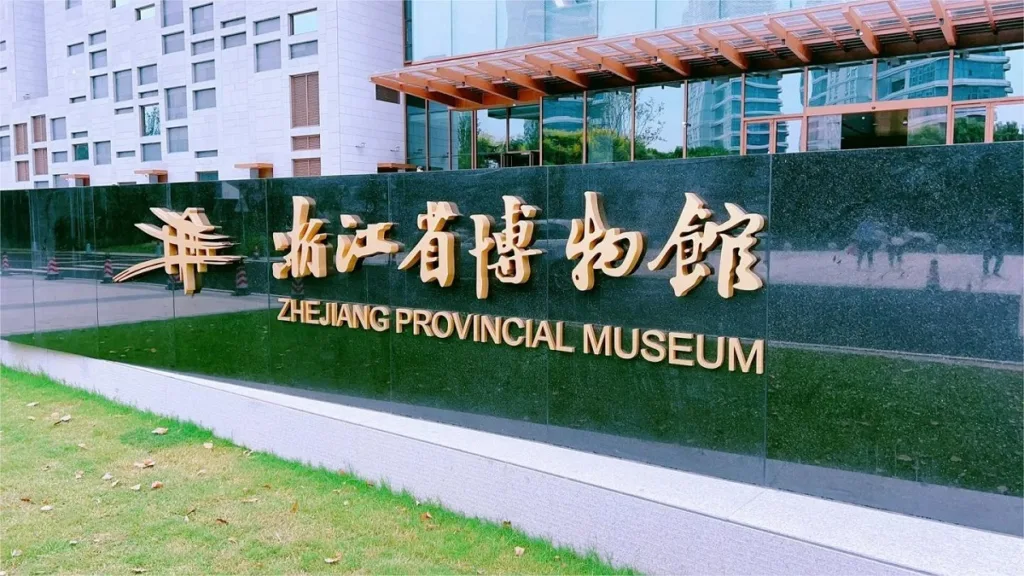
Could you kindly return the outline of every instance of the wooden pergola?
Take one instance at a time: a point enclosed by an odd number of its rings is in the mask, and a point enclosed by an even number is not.
[[[811,64],[823,64],[950,49],[978,47],[1024,40],[1024,0],[860,0],[853,2],[608,38],[588,37],[424,62],[370,78],[373,83],[458,109],[474,109],[534,103],[546,95],[614,87],[786,68]]]

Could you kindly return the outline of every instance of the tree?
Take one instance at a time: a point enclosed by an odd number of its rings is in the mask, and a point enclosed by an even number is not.
[[[1024,140],[1024,134],[1016,121],[1010,121],[999,124],[995,127],[993,138],[994,142],[1015,141]]]
[[[908,146],[934,145],[945,144],[946,138],[944,131],[937,126],[933,125],[925,125],[909,134],[907,141]]]

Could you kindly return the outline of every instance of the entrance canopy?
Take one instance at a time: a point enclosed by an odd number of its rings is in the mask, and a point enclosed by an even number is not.
[[[823,64],[948,49],[1010,43],[1024,39],[1024,0],[861,0],[792,11],[607,38],[590,37],[424,62],[370,78],[373,83],[462,110],[537,102],[542,96],[593,89],[669,81],[689,77],[717,76],[741,72],[771,70],[816,63]]]

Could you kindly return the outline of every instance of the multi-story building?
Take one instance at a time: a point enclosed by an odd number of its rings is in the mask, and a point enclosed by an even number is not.
[[[852,148],[1024,140],[1024,56],[1020,0],[769,0],[408,0],[405,4],[406,66],[377,74],[373,82],[406,93],[408,163],[430,169],[457,169],[538,164],[568,164],[730,154],[785,153]],[[630,112],[609,123],[609,101]]]
[[[246,178],[251,175],[298,176],[375,172],[379,165],[404,161],[404,126],[399,95],[367,81],[373,71],[402,66],[402,7],[400,2],[309,0],[286,2],[266,0],[11,0],[0,3],[0,187],[5,189],[56,186]]]

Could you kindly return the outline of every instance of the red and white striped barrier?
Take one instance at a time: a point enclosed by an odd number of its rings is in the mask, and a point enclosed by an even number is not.
[[[244,259],[241,259],[236,270],[235,285],[233,295],[238,296],[250,295],[249,287]]]
[[[113,268],[111,259],[108,254],[105,260],[103,270],[102,283],[106,284],[113,283]]]
[[[61,278],[60,269],[55,257],[51,257],[47,265],[46,280],[58,280]]]
[[[2,253],[2,261],[0,261],[0,274],[5,276],[10,275],[10,264],[9,259],[7,253]]]

